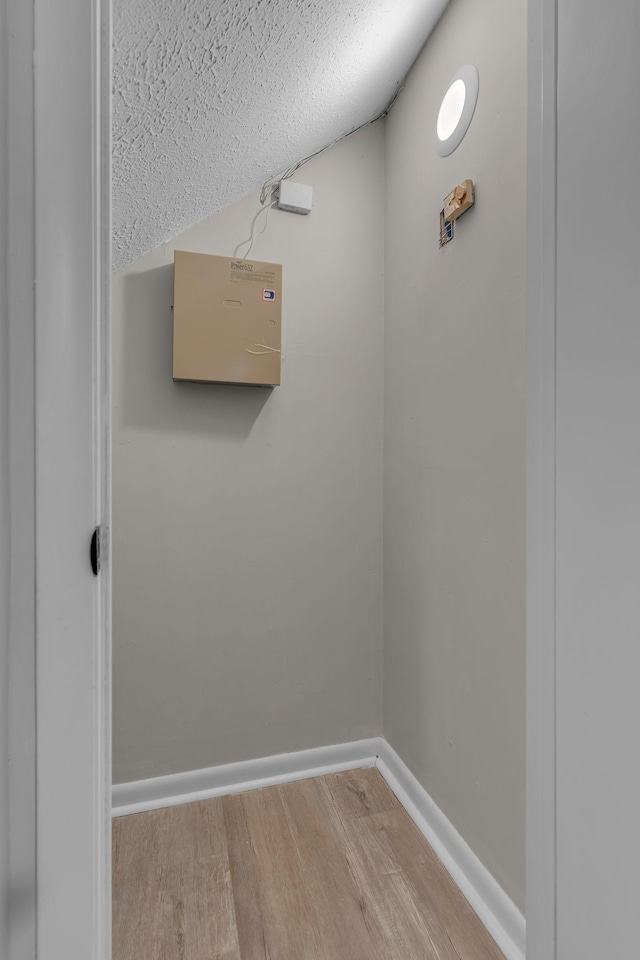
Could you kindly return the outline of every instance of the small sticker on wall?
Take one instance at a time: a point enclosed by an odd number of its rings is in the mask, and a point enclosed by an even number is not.
[[[276,297],[276,293],[275,289],[265,288],[263,290],[262,297],[263,301],[275,301]]]

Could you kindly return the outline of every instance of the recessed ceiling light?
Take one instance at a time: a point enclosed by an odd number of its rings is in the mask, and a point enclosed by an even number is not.
[[[447,156],[455,150],[464,137],[473,117],[477,101],[479,85],[478,70],[472,65],[466,65],[460,69],[452,79],[443,98],[438,115],[436,126],[436,148],[441,157]]]

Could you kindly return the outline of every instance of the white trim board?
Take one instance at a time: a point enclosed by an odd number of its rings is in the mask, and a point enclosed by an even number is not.
[[[31,65],[34,83],[35,207],[35,285],[35,409],[22,409],[13,427],[34,425],[35,499],[36,864],[36,939],[38,960],[109,960],[111,956],[111,723],[110,536],[108,446],[109,303],[111,230],[109,201],[111,0],[23,0],[34,11],[34,35],[23,54]],[[103,525],[100,577],[92,574],[88,551],[92,533],[97,525]],[[20,550],[30,531],[20,528]],[[29,165],[30,145],[19,162]],[[31,122],[28,109],[19,126]],[[29,211],[25,205],[20,216],[25,222]]]
[[[257,789],[268,786],[325,775],[346,770],[375,765],[380,750],[381,738],[371,738],[347,743],[284,754],[116,785],[113,788],[113,816],[120,816]]]
[[[525,960],[525,921],[522,914],[473,852],[397,754],[384,738],[373,738],[333,746],[323,747],[117,785],[113,786],[113,816],[123,816],[189,802],[237,793],[356,768],[376,766],[400,802],[419,828],[450,875],[505,955],[508,960]]]
[[[482,863],[387,741],[382,739],[377,765],[380,772],[404,808],[414,821],[452,878],[508,960],[525,960],[525,921],[524,916]]]

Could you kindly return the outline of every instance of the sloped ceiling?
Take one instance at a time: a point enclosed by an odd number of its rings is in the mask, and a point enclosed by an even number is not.
[[[390,102],[449,0],[114,0],[113,194],[114,268],[122,267],[249,192],[293,163],[380,114]]]

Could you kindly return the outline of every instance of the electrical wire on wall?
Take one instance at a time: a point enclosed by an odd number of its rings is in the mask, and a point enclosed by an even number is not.
[[[275,200],[266,206],[263,205],[254,216],[251,226],[250,236],[238,244],[233,254],[234,258],[238,258],[238,252],[243,245],[248,243],[249,245],[246,251],[243,255],[242,259],[248,259],[249,254],[256,239],[264,234],[267,228],[270,212],[275,204]],[[264,225],[261,231],[254,237],[255,227],[258,219],[266,210],[266,216]]]
[[[254,240],[263,235],[267,229],[270,210],[278,203],[274,198],[274,190],[282,180],[290,179],[302,166],[322,153],[363,129],[386,117],[404,88],[404,83],[398,89],[386,109],[371,120],[364,123],[330,142],[313,153],[297,162],[281,173],[265,181],[260,192],[260,209],[256,214],[253,219],[249,238],[240,242],[235,249],[233,256],[238,258],[238,252],[245,243],[250,244],[242,257],[246,260],[253,246]],[[254,238],[255,225],[259,217],[266,209],[267,215],[262,230]]]
[[[383,112],[379,114],[373,119],[362,124],[343,135],[335,139],[308,156],[294,164],[278,175],[267,180],[263,185],[260,196],[260,202],[263,206],[267,201],[269,195],[269,191],[282,180],[290,179],[302,166],[328,149],[334,146],[363,129],[375,123],[382,118],[386,117],[398,98],[404,88],[404,84],[398,88],[393,98]]]

